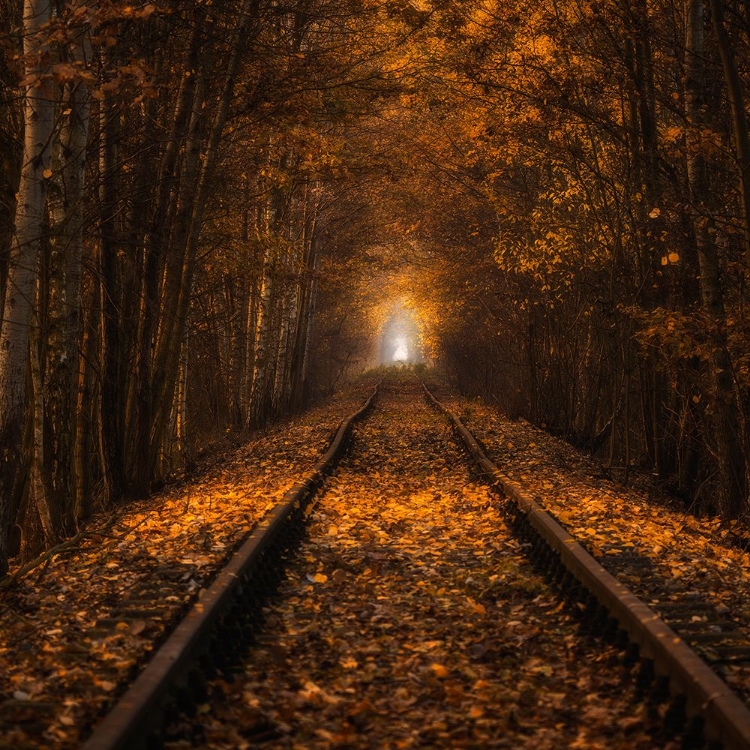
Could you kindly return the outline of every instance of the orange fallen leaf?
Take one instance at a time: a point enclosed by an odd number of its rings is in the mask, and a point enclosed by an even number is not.
[[[468,599],[469,607],[475,614],[480,615],[486,615],[486,609],[484,605],[471,599]]]
[[[447,677],[449,672],[447,668],[443,665],[438,663],[433,663],[430,667],[434,673],[438,678],[443,679]]]

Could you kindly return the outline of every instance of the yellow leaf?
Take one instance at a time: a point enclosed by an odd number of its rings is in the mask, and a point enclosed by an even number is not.
[[[43,171],[43,177],[46,179],[52,178],[53,171],[48,168]]]
[[[354,659],[349,657],[340,661],[341,666],[346,669],[354,669],[359,666],[358,662]]]
[[[649,214],[649,217],[654,219],[659,217],[661,212],[659,208],[655,207]]]
[[[328,578],[329,577],[325,574],[321,573],[316,573],[313,577],[313,582],[318,583],[323,583],[327,582]]]
[[[668,255],[668,259],[670,263],[677,263],[680,259],[680,257],[678,253],[673,252]]]

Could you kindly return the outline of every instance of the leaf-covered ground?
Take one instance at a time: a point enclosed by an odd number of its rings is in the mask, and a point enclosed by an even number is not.
[[[201,708],[196,719],[173,726],[170,747],[243,748],[394,748],[427,747],[503,748],[663,748],[650,738],[644,712],[607,649],[583,639],[555,593],[536,575],[503,522],[496,498],[472,479],[444,418],[427,407],[416,378],[404,376],[387,382],[372,416],[356,429],[352,450],[330,481],[312,519],[308,538],[267,614],[266,627],[239,675],[213,683],[213,699]]]
[[[375,381],[365,380],[326,405],[280,425],[212,464],[201,476],[149,499],[123,507],[115,518],[103,515],[92,520],[88,530],[91,534],[35,570],[6,592],[0,592],[0,748],[53,748],[77,746],[97,716],[124,690],[155,645],[159,643],[240,541],[267,510],[275,505],[289,488],[310,470],[326,449],[339,422],[357,409],[372,389]]]
[[[460,416],[468,428],[481,440],[489,456],[506,476],[524,487],[529,496],[549,511],[611,572],[670,621],[670,604],[687,600],[708,603],[710,612],[697,611],[684,633],[676,622],[673,626],[707,659],[746,700],[750,699],[750,653],[719,666],[720,630],[727,630],[727,643],[739,643],[744,650],[750,643],[750,554],[736,543],[737,535],[714,518],[696,518],[677,502],[650,489],[633,489],[603,476],[603,465],[523,420],[513,421],[488,405],[458,397],[446,386],[433,381],[437,396]],[[693,630],[715,631],[717,641],[693,636]],[[621,564],[623,560],[640,560],[639,570],[634,573]]]

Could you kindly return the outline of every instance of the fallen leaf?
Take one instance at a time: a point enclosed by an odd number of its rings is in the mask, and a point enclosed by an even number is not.
[[[147,625],[146,621],[140,620],[136,620],[130,624],[130,631],[131,635],[136,636],[142,633],[146,629]]]
[[[468,599],[468,601],[470,608],[475,614],[480,615],[486,615],[486,607],[482,604],[471,599]]]
[[[443,679],[447,677],[449,673],[448,669],[443,665],[438,663],[434,663],[430,665],[431,669],[438,678]]]

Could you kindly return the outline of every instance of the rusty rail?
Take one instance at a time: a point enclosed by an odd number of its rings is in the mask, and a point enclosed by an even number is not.
[[[501,489],[514,504],[518,514],[555,555],[568,574],[584,587],[609,614],[637,647],[640,658],[653,665],[654,672],[668,679],[670,693],[684,696],[686,713],[703,717],[703,734],[710,742],[719,742],[727,750],[750,750],[750,710],[722,679],[649,607],[602,567],[555,519],[524,493],[523,488],[505,476],[487,456],[475,438],[458,417],[435,398],[426,385],[422,383],[428,402],[448,417],[470,456],[487,480]]]
[[[305,479],[294,485],[279,503],[260,522],[165,642],[156,652],[148,665],[96,728],[84,746],[84,750],[111,750],[148,748],[158,744],[157,734],[167,716],[202,692],[206,678],[214,672],[216,664],[226,663],[230,650],[240,648],[244,639],[251,638],[252,625],[258,621],[263,600],[274,588],[280,578],[284,555],[299,538],[315,494],[347,446],[354,424],[369,413],[378,391],[379,384],[357,412],[341,423],[328,450]]]

